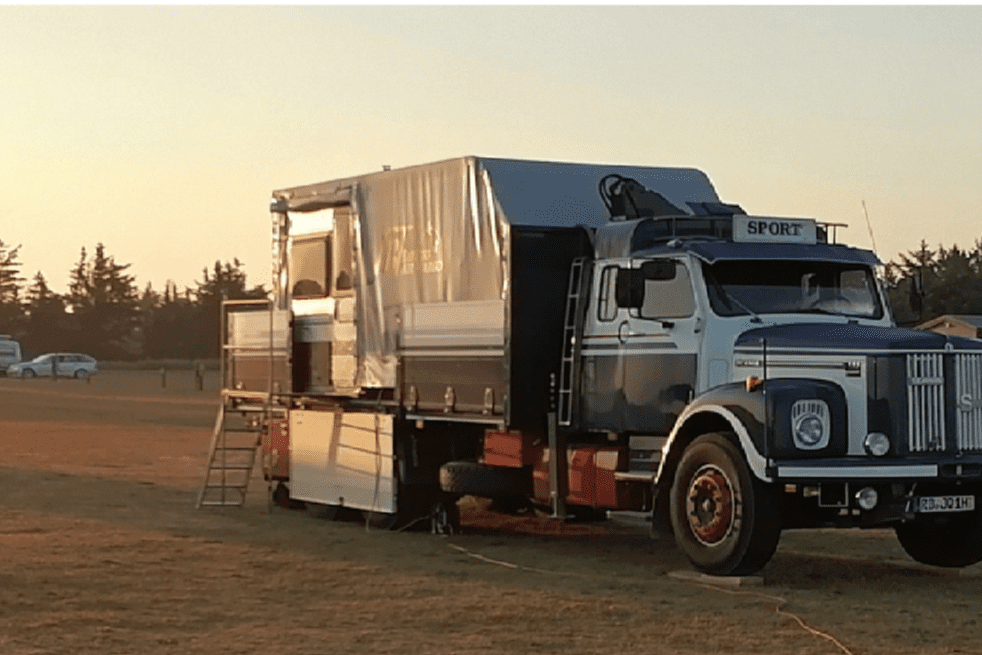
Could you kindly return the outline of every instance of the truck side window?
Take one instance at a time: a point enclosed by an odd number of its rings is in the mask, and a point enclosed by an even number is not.
[[[644,298],[640,313],[641,318],[685,318],[693,315],[695,308],[693,291],[687,267],[680,262],[676,262],[676,274],[674,278],[669,280],[645,280]]]
[[[292,246],[290,264],[290,275],[294,283],[291,293],[294,298],[317,298],[326,296],[330,294],[330,287],[328,276],[331,269],[331,239],[322,235],[315,237],[295,240]]]
[[[617,317],[618,309],[616,294],[616,284],[619,268],[618,266],[607,266],[602,271],[598,297],[598,319],[601,321],[612,321]]]

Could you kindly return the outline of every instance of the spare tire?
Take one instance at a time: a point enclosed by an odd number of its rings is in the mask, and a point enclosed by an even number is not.
[[[443,491],[455,495],[470,495],[489,498],[521,496],[529,494],[531,487],[531,477],[529,469],[491,466],[482,463],[470,461],[452,461],[442,465],[439,472],[440,487]]]

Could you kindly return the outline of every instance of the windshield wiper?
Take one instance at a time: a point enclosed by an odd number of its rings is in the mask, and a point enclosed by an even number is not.
[[[722,287],[720,287],[720,291],[730,300],[740,308],[752,316],[751,322],[759,323],[763,323],[762,319],[751,309],[735,297],[730,294]]]
[[[736,305],[736,306],[752,316],[751,321],[755,323],[763,323],[762,319],[751,309],[727,291],[725,287],[719,283],[711,272],[707,271],[706,279],[720,296],[723,301],[728,305],[732,307],[731,303]]]

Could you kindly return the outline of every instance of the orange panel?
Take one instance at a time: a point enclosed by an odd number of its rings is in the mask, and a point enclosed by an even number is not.
[[[564,500],[570,504],[609,509],[642,509],[645,505],[646,494],[643,484],[615,480],[614,471],[627,469],[627,449],[611,446],[582,445],[567,449],[568,492]],[[550,502],[549,487],[549,461],[551,454],[548,448],[536,447],[533,474],[533,490],[536,501],[546,503]]]
[[[611,508],[616,508],[620,506],[618,495],[618,486],[613,475],[626,454],[624,450],[616,447],[603,447],[597,449],[594,460],[595,464],[595,506]]]
[[[289,461],[289,428],[287,419],[279,419],[271,422],[269,431],[262,434],[262,442],[264,453],[272,455],[272,479],[288,480],[290,472]]]
[[[596,468],[594,458],[597,446],[581,446],[567,450],[568,474],[569,487],[566,502],[573,504],[591,506],[595,505],[596,483]]]
[[[534,464],[534,454],[529,442],[531,440],[518,431],[506,432],[488,431],[485,436],[484,453],[484,462],[489,465],[521,468],[520,467]]]

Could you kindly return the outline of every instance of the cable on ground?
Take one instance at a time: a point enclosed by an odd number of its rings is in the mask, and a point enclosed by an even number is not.
[[[699,586],[732,595],[758,598],[778,603],[775,607],[775,612],[780,615],[792,619],[804,630],[812,635],[826,640],[832,643],[845,655],[856,655],[833,636],[809,626],[797,615],[785,609],[788,601],[783,598],[757,592],[743,591],[734,591],[710,584],[696,581]],[[521,570],[553,575],[583,577],[594,577],[572,572],[554,571],[524,566],[501,560],[491,558],[475,553],[455,544],[447,543],[449,547],[467,556],[483,562],[515,570]]]

